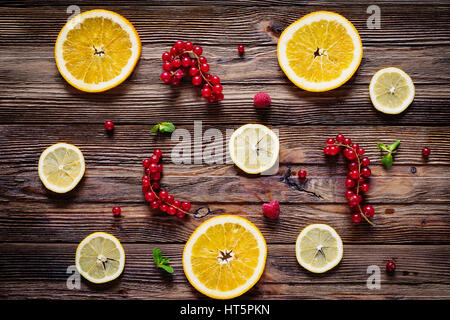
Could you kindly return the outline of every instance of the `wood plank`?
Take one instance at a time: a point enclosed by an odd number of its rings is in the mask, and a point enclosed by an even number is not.
[[[49,201],[45,203],[21,202],[0,203],[0,242],[43,242],[47,243],[60,242],[77,242],[85,235],[99,231],[116,234],[124,243],[184,243],[192,232],[206,219],[186,218],[182,220],[152,211],[143,201],[138,204],[118,203],[112,199],[110,203],[82,203]],[[346,205],[302,204],[281,204],[281,214],[279,219],[272,221],[263,217],[260,204],[215,204],[207,204],[212,211],[223,210],[223,213],[234,214],[245,217],[254,223],[261,231],[268,243],[293,244],[301,229],[310,223],[325,223],[334,227],[341,236],[345,244],[450,244],[450,221],[448,204],[418,204],[402,205],[382,204],[374,206],[377,215],[372,220],[377,224],[374,228],[366,224],[354,225],[350,219],[350,212]],[[121,204],[122,218],[112,218],[111,206]],[[204,204],[193,203],[194,209]],[[68,230],[78,230],[75,232],[68,232]]]
[[[139,7],[138,11],[134,6],[105,6],[104,8],[120,13],[130,20],[136,28],[143,43],[170,43],[177,39],[192,39],[203,44],[217,43],[219,37],[222,46],[227,45],[236,47],[237,43],[248,45],[266,45],[276,43],[278,35],[290,24],[309,12],[317,10],[317,6],[296,6],[278,7],[276,11],[269,7],[252,7],[205,5],[206,6],[173,7],[169,10],[165,7]],[[366,12],[367,5],[355,7],[349,6],[336,8],[339,13],[349,18],[358,30],[365,45],[376,45],[383,44],[391,46],[450,44],[449,11],[437,6],[409,6],[407,11],[404,6],[391,6],[383,7],[382,32],[368,29],[366,23],[369,16]],[[0,7],[0,26],[4,31],[0,36],[0,45],[53,43],[60,29],[70,15],[66,13],[66,7],[49,7],[5,8]],[[83,11],[99,8],[98,4],[94,7],[82,6]],[[227,36],[223,38],[223,30],[227,30]]]
[[[448,298],[450,267],[450,247],[417,245],[411,246],[385,246],[345,245],[343,261],[337,267],[328,273],[320,275],[311,274],[300,267],[296,261],[293,245],[269,245],[265,272],[259,283],[247,294],[242,298],[295,298],[351,298],[358,299],[366,297],[378,298],[415,298],[419,297],[435,298]],[[182,270],[181,259],[183,244],[157,245],[171,261],[175,271],[172,277],[162,273],[153,263],[151,254],[154,244],[125,244],[127,259],[125,271],[119,280],[105,286],[93,286],[83,279],[81,291],[71,291],[66,288],[67,267],[72,265],[77,243],[72,244],[0,244],[0,251],[4,259],[0,260],[0,282],[4,290],[0,291],[0,298],[43,297],[55,299],[68,298],[104,298],[113,299],[121,297],[132,298],[181,298],[188,299],[204,297],[193,289],[187,282]],[[366,286],[368,265],[378,265],[381,270],[381,290],[369,291]],[[393,276],[387,275],[384,270],[385,261],[394,257],[397,262],[397,270]],[[164,288],[165,297],[161,296],[157,287]],[[28,286],[25,291],[16,279],[21,279],[20,283]],[[11,262],[16,268],[6,268]],[[327,287],[328,291],[320,290]]]

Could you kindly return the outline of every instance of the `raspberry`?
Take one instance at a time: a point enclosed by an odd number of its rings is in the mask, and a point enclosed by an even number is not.
[[[265,108],[269,106],[271,104],[271,100],[270,96],[266,93],[262,92],[258,93],[254,96],[254,103],[255,107],[261,108]]]
[[[278,201],[274,200],[269,203],[265,203],[262,205],[262,209],[265,216],[271,219],[276,219],[278,218],[280,213],[280,209]]]

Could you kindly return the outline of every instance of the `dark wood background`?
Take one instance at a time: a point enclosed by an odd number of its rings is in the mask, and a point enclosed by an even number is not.
[[[193,120],[202,120],[204,128],[235,128],[246,123],[263,123],[280,130],[280,175],[288,168],[308,170],[306,188],[319,196],[292,190],[275,177],[249,177],[231,165],[172,165],[166,156],[163,185],[179,199],[192,201],[194,208],[206,205],[248,218],[260,228],[268,243],[268,258],[264,275],[257,285],[243,297],[249,299],[385,299],[450,299],[450,171],[450,108],[450,1],[375,1],[381,10],[381,30],[369,30],[366,25],[368,3],[364,1],[279,1],[242,1],[49,1],[1,2],[0,15],[0,298],[103,299],[201,299],[206,298],[188,284],[181,266],[182,249],[189,236],[202,221],[191,218],[179,219],[153,213],[145,203],[140,188],[141,162],[158,146],[168,155],[174,145],[169,136],[149,135],[152,124],[169,120],[179,128],[193,129]],[[54,61],[54,42],[68,15],[65,9],[72,4],[79,5],[82,11],[99,8],[116,11],[134,24],[142,40],[142,56],[132,76],[120,86],[104,93],[90,94],[79,91],[67,84],[59,74]],[[342,87],[325,93],[310,93],[297,88],[286,78],[278,66],[276,48],[278,36],[286,26],[308,13],[317,10],[335,11],[347,17],[359,31],[364,47],[363,60],[356,75]],[[353,225],[343,196],[345,174],[344,161],[327,162],[322,154],[325,139],[338,133],[348,135],[365,148],[372,161],[371,190],[366,199],[375,206],[374,228],[366,224]],[[161,54],[179,39],[192,41],[203,46],[212,70],[223,79],[225,101],[209,106],[190,83],[185,83],[174,89],[160,82]],[[124,245],[127,256],[125,271],[119,279],[107,285],[95,286],[82,279],[80,291],[66,288],[67,267],[74,264],[76,246],[84,237],[95,231],[112,232]],[[73,192],[60,196],[48,193],[39,180],[37,166],[39,155],[47,146],[62,141],[77,145],[84,153],[87,167],[84,179]],[[344,257],[339,266],[324,275],[314,275],[299,267],[295,257],[295,240],[301,229],[311,223],[327,223],[335,228],[344,241]],[[416,86],[415,100],[406,112],[398,116],[386,116],[375,111],[369,99],[368,84],[375,71],[388,66],[400,67],[411,76]],[[376,142],[393,143],[397,138],[402,140],[392,169],[382,168]],[[153,264],[151,251],[158,246],[171,260],[175,270],[173,276],[166,275]],[[261,202],[276,199],[281,203],[281,217],[276,221],[269,221],[261,215]],[[260,91],[269,92],[273,104],[267,112],[257,112],[252,103],[253,95]],[[368,265],[381,267],[381,289],[369,290],[366,286]],[[396,258],[397,270],[391,277],[384,272],[385,262]],[[102,124],[109,119],[115,121],[116,129],[112,137],[106,134]],[[110,211],[114,205],[121,205],[123,217],[115,220]],[[427,162],[421,156],[422,146],[429,146],[432,152]],[[237,44],[246,45],[245,57],[238,57]]]

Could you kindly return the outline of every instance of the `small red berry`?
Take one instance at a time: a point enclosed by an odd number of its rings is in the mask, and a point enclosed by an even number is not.
[[[180,210],[177,210],[176,215],[177,217],[181,219],[182,218],[186,215],[186,213]]]
[[[170,83],[172,78],[171,74],[169,72],[165,71],[161,73],[160,78],[162,81],[162,82],[166,83]]]
[[[361,176],[365,178],[366,178],[370,177],[371,173],[371,171],[368,167],[364,167],[362,168],[361,169]]]
[[[178,200],[174,200],[173,202],[173,206],[177,207],[178,208],[182,207],[181,206],[181,202]]]
[[[175,215],[177,213],[177,209],[175,207],[171,206],[169,206],[167,210],[167,213],[170,215]]]
[[[344,141],[344,137],[345,139],[344,135],[340,134],[339,133],[336,137],[336,141],[339,143],[343,143]]]
[[[184,48],[185,47],[184,42],[179,40],[180,41],[176,41],[176,44],[175,42],[174,46],[177,50],[178,51],[182,51]]]
[[[149,167],[151,173],[153,173],[158,172],[158,168],[157,164],[152,162]]]
[[[157,164],[158,170],[158,172],[162,173],[163,171],[163,165],[161,164]]]
[[[345,197],[346,197],[348,201],[354,194],[352,190],[347,190],[345,193]]]
[[[280,207],[278,201],[274,200],[269,203],[265,203],[262,205],[262,209],[265,216],[271,219],[276,219],[279,217],[280,211]]]
[[[155,181],[159,181],[161,178],[161,173],[159,172],[152,172],[150,178],[151,176],[151,180]]]
[[[173,60],[172,63],[172,67],[175,68],[179,68],[181,65],[181,60],[178,58],[177,58]]]
[[[151,183],[152,189],[155,190],[159,190],[160,188],[160,183],[159,181],[155,181]]]
[[[158,163],[159,161],[159,157],[157,155],[153,154],[149,159],[151,163]]]
[[[356,212],[352,214],[351,218],[353,223],[360,223],[362,221],[362,217],[360,213]]]
[[[162,60],[165,61],[170,61],[171,57],[170,53],[168,52],[164,52],[162,55]]]
[[[153,153],[155,155],[159,157],[160,159],[162,156],[162,151],[159,149],[155,149]]]
[[[209,86],[205,87],[204,87],[201,92],[203,97],[208,98],[211,96],[212,92],[212,91]]]
[[[422,155],[425,157],[429,156],[431,152],[431,151],[428,147],[424,147],[422,150]]]
[[[150,181],[148,178],[147,180],[143,180],[142,182],[142,186],[145,188],[149,188],[150,186]]]
[[[239,54],[243,54],[245,52],[245,48],[244,45],[238,45],[237,49],[239,53]]]
[[[150,164],[150,159],[144,159],[142,164],[144,168],[148,168]]]
[[[362,210],[364,214],[367,218],[369,218],[373,217],[375,212],[374,213],[374,209],[371,205],[367,205],[365,206],[364,206]]]
[[[396,266],[395,262],[390,260],[390,261],[387,262],[386,267],[386,271],[390,273],[393,273],[395,271],[396,267]]]
[[[365,167],[366,167],[370,165],[370,159],[368,157],[365,157],[361,158],[361,165]]]
[[[307,171],[303,170],[299,170],[298,175],[300,179],[305,179],[307,175]]]
[[[330,146],[325,146],[327,147],[324,147],[323,151],[325,155],[331,155],[330,151],[331,152]]]
[[[360,185],[360,190],[363,192],[367,192],[371,189],[370,188],[369,184],[365,183],[364,183]]]
[[[360,146],[356,143],[352,143],[351,146],[353,149],[357,150],[359,147]]]
[[[351,149],[347,148],[344,151],[344,156],[349,160],[355,160],[357,156],[356,155],[355,151]]]
[[[254,97],[254,106],[260,108],[265,108],[271,105],[271,98],[269,94],[262,92],[258,92]]]
[[[163,64],[163,70],[167,71],[171,71],[173,67],[172,63],[168,61],[165,61]]]
[[[181,205],[181,208],[185,211],[189,211],[191,209],[191,205],[190,203],[186,201],[185,203],[184,201]]]
[[[356,170],[358,170],[358,163],[356,162],[350,162],[348,166],[349,171]]]
[[[350,139],[352,138],[345,137],[343,143],[343,144],[347,145],[351,145],[352,140]]]
[[[356,149],[357,154],[359,155],[363,155],[365,153],[365,149],[360,147]]]
[[[168,195],[166,201],[168,204],[173,204],[175,199],[174,200],[174,196],[172,195]]]
[[[341,150],[339,146],[334,145],[330,145],[329,148],[330,155],[335,155],[339,154]]]
[[[167,211],[169,207],[165,204],[164,203],[160,205],[160,210],[163,212],[167,212]]]
[[[189,70],[189,74],[193,77],[197,75],[199,73],[199,69],[196,67],[192,66]]]
[[[345,184],[345,186],[349,189],[353,188],[355,185],[355,181],[351,179],[346,179]]]
[[[220,83],[220,78],[216,75],[215,75],[211,77],[210,82],[214,85],[215,85]]]
[[[188,57],[183,57],[181,61],[181,64],[182,66],[187,68],[187,67],[191,66],[191,59]]]
[[[159,193],[159,198],[164,201],[167,199],[168,193],[166,190],[161,190]]]
[[[205,73],[206,72],[208,72],[210,67],[209,68],[209,64],[205,63],[201,63],[203,64],[200,64],[200,70]]]
[[[335,139],[331,138],[328,138],[326,142],[327,145],[331,145],[335,143]]]
[[[153,209],[158,209],[160,206],[160,201],[154,201],[150,203],[150,207]]]
[[[105,120],[104,126],[107,131],[112,131],[114,128],[114,123],[112,121],[108,120],[106,122]]]
[[[213,92],[216,94],[220,94],[222,92],[223,88],[221,84],[217,84],[213,86]]]
[[[207,63],[207,58],[203,56],[199,56],[198,60],[200,64]]]
[[[195,54],[200,55],[203,53],[203,50],[201,46],[194,46],[193,51]]]
[[[360,178],[360,174],[358,170],[353,170],[349,172],[350,178],[354,180],[358,179]]]
[[[146,193],[145,196],[145,200],[148,202],[152,202],[156,199],[156,195],[152,192],[150,191]]]
[[[348,203],[349,207],[355,207],[359,204],[361,200],[359,196],[358,198],[358,195],[354,195],[351,197],[350,198]]]
[[[199,75],[195,75],[197,76],[192,77],[192,84],[196,86],[198,86],[202,84],[203,80],[201,76]]]
[[[191,51],[193,48],[193,43],[189,41],[186,41],[185,44],[184,48],[186,49],[184,50]]]
[[[119,206],[115,206],[114,208],[113,206],[112,212],[115,217],[117,217],[121,215],[121,208]]]

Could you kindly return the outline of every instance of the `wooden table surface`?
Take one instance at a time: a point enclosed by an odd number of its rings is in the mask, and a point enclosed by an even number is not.
[[[449,213],[450,167],[450,1],[375,1],[381,10],[381,29],[367,29],[368,3],[362,0],[298,1],[101,1],[53,1],[2,2],[0,12],[0,298],[103,299],[205,299],[186,281],[181,262],[183,247],[189,236],[203,220],[188,218],[182,220],[152,212],[146,204],[141,193],[142,160],[158,146],[168,155],[176,143],[167,136],[155,136],[148,132],[156,122],[169,121],[192,132],[195,120],[203,121],[203,129],[216,128],[223,132],[247,123],[263,123],[280,131],[280,173],[274,176],[252,177],[244,174],[233,165],[174,165],[166,157],[163,185],[179,199],[192,201],[194,209],[205,205],[247,218],[259,227],[268,243],[268,258],[265,271],[259,283],[242,297],[248,299],[450,299],[450,218]],[[134,24],[142,40],[142,55],[133,75],[121,85],[105,93],[91,94],[78,91],[65,82],[56,68],[53,53],[56,37],[69,15],[66,10],[70,4],[77,4],[82,11],[101,7],[118,12]],[[322,93],[310,93],[295,87],[284,75],[277,62],[276,46],[281,30],[307,13],[317,10],[335,11],[347,17],[359,31],[364,47],[364,55],[358,71],[350,81],[338,89]],[[371,190],[366,199],[375,207],[374,228],[366,224],[352,225],[344,196],[345,167],[342,158],[336,163],[327,161],[321,152],[326,139],[339,133],[348,135],[365,148],[372,162]],[[180,38],[202,45],[212,70],[222,78],[225,96],[223,103],[208,105],[189,82],[172,89],[160,82],[161,54]],[[107,285],[95,286],[82,279],[80,289],[69,290],[66,285],[68,267],[74,264],[76,246],[86,235],[98,231],[107,232],[119,237],[127,253],[126,269],[119,279]],[[75,190],[65,195],[53,195],[42,186],[37,173],[38,157],[47,146],[62,141],[77,145],[84,153],[87,168],[84,179]],[[344,240],[344,257],[338,267],[323,275],[313,275],[298,265],[295,256],[295,241],[301,229],[311,223],[325,223],[334,227]],[[368,86],[373,73],[386,66],[396,66],[407,72],[415,82],[416,96],[408,110],[399,116],[386,116],[375,111],[369,99]],[[313,193],[292,190],[278,179],[288,168],[308,170],[308,179],[305,188]],[[392,168],[386,171],[381,165],[377,142],[393,143],[397,139],[402,140]],[[175,272],[171,277],[155,267],[151,253],[155,246],[171,259]],[[262,216],[260,203],[276,199],[282,204],[279,220],[270,221]],[[253,95],[260,91],[268,92],[272,98],[271,109],[259,113],[253,106]],[[370,264],[381,268],[381,289],[369,290],[366,284]],[[396,258],[397,271],[391,276],[384,272],[386,260]],[[106,135],[102,124],[109,119],[116,123],[114,135]],[[110,208],[119,204],[124,215],[114,219]],[[423,145],[432,149],[428,162],[420,156]],[[238,57],[237,44],[246,45],[245,57]]]

